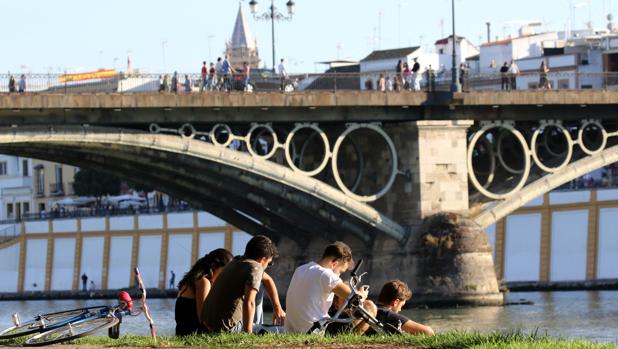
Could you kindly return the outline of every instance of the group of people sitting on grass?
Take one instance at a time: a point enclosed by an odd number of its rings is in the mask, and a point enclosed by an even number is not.
[[[264,292],[270,298],[273,308],[273,323],[282,331],[293,333],[307,333],[316,321],[333,314],[336,310],[352,292],[349,285],[341,280],[341,274],[353,268],[354,264],[350,247],[342,242],[336,242],[326,247],[320,260],[302,265],[295,270],[287,292],[285,312],[281,305],[275,283],[267,272],[278,255],[277,247],[267,236],[257,235],[248,242],[243,256],[234,257],[227,249],[216,249],[197,261],[178,284],[179,290],[175,309],[176,335],[188,335],[196,333],[242,332],[251,333],[264,333],[262,305]],[[368,299],[368,288],[358,290],[365,310],[385,325],[386,332],[399,332],[430,335],[435,334],[430,327],[417,323],[399,313],[412,294],[407,285],[399,280],[392,280],[383,285],[376,303]],[[329,325],[326,330],[329,334],[348,332],[369,334],[373,332],[364,321],[360,320],[349,325],[336,323]]]

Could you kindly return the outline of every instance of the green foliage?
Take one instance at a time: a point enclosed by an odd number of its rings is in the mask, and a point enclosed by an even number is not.
[[[92,196],[98,199],[106,195],[118,195],[120,188],[120,179],[112,175],[86,168],[81,170],[74,175],[74,191],[79,196]]]
[[[546,336],[541,336],[536,333],[528,334],[521,332],[498,332],[483,334],[476,332],[467,332],[453,331],[440,334],[434,337],[402,335],[386,336],[362,337],[351,335],[343,335],[335,337],[291,334],[255,336],[239,334],[197,335],[181,337],[159,337],[157,347],[169,348],[174,347],[219,348],[245,349],[250,348],[289,348],[293,349],[307,347],[337,349],[345,348],[380,349],[403,348],[434,349],[451,349],[460,348],[469,349],[573,349],[609,349],[618,347],[613,344],[598,344],[581,340],[573,340],[557,339]],[[81,347],[87,346],[140,347],[152,347],[153,343],[150,337],[127,335],[115,340],[102,336],[87,337],[74,342]],[[0,346],[18,346],[22,341],[0,341]]]

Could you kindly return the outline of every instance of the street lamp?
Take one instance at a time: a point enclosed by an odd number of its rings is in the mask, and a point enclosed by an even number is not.
[[[455,23],[455,0],[452,0],[452,37],[453,41],[452,48],[452,77],[451,92],[462,92],[462,87],[460,83],[459,84],[458,70],[456,56],[456,44],[457,38],[456,40]]]
[[[271,5],[269,11],[265,12],[261,14],[257,14],[258,10],[258,2],[255,0],[251,0],[249,3],[251,11],[255,20],[271,20],[272,40],[272,68],[275,72],[275,62],[276,58],[275,51],[275,20],[283,20],[290,21],[295,11],[295,5],[294,1],[290,0],[286,3],[288,15],[283,14],[276,9],[274,5],[274,0],[271,0]]]

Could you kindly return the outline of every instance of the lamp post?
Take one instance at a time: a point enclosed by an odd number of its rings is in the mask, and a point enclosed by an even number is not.
[[[274,5],[274,0],[271,0],[271,5],[268,11],[258,15],[258,2],[255,0],[251,0],[249,3],[254,19],[259,20],[271,20],[272,42],[272,68],[275,72],[275,62],[276,58],[275,49],[275,20],[284,20],[289,21],[291,20],[295,10],[295,5],[294,1],[290,0],[286,3],[288,15],[283,14],[276,9]]]
[[[462,92],[462,87],[460,83],[459,84],[458,70],[456,56],[456,42],[457,40],[455,30],[455,0],[451,0],[452,2],[452,37],[453,41],[452,48],[452,77],[451,92]]]

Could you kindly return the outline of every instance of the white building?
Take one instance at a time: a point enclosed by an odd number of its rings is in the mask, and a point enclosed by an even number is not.
[[[531,57],[539,57],[543,56],[543,49],[545,43],[553,45],[558,39],[558,32],[550,32],[548,33],[534,34],[521,36],[513,38],[509,38],[483,44],[480,49],[480,69],[479,73],[484,74],[496,74],[502,65],[506,62],[510,63],[511,60],[518,60]]]
[[[32,208],[32,164],[31,159],[5,155],[0,155],[0,220],[19,218],[22,214],[31,212]]]
[[[453,39],[452,35],[445,38],[435,41],[435,50],[439,57],[439,69],[452,70]],[[456,63],[458,67],[460,63],[465,63],[467,59],[480,55],[480,49],[464,37],[457,36],[457,40],[455,44],[456,58]]]
[[[552,89],[600,89],[604,88],[613,89],[618,88],[618,34],[609,32],[577,31],[571,38],[567,39],[567,33],[563,32],[547,33],[512,39],[503,40],[482,45],[480,59],[480,70],[472,72],[484,74],[483,79],[474,83],[474,89],[481,90],[491,90],[500,89],[500,81],[499,68],[506,62],[515,61],[520,71],[516,79],[518,90],[538,88],[540,80],[539,74],[541,63],[544,62],[549,70],[548,79]]]
[[[430,68],[436,70],[439,65],[439,58],[437,53],[425,53],[419,46],[411,47],[373,51],[366,57],[360,61],[360,88],[365,91],[367,80],[372,79],[374,89],[381,73],[388,77],[393,78],[396,74],[396,67],[399,60],[409,65],[411,69],[416,57],[421,67],[421,74]]]

